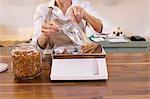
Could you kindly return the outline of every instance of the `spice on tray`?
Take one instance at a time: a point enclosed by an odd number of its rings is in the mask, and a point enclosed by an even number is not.
[[[81,53],[87,53],[91,54],[95,52],[94,51],[98,48],[99,45],[95,44],[88,44],[86,45],[81,47]]]

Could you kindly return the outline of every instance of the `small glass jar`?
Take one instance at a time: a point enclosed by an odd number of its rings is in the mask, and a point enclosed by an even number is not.
[[[35,78],[39,76],[41,71],[41,65],[42,61],[40,55],[40,53],[33,45],[29,44],[20,44],[16,46],[15,49],[14,48],[11,52],[12,62],[13,73],[16,78],[23,79],[31,79]]]

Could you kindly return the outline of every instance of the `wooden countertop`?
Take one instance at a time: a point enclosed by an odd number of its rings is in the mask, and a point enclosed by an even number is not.
[[[53,82],[49,80],[49,77],[50,67],[46,59],[43,63],[41,76],[36,79],[23,81],[15,79],[14,78],[10,64],[11,64],[11,60],[9,56],[0,56],[0,62],[4,62],[8,64],[9,68],[7,72],[0,73],[0,99],[24,99],[28,98],[33,99],[65,99],[150,99],[150,53],[131,53],[121,54],[118,53],[114,54],[108,54],[107,56],[107,60],[109,75],[109,80],[105,81],[57,81]]]

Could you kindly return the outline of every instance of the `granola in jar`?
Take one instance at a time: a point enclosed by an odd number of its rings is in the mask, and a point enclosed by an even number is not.
[[[23,44],[16,47],[16,48],[12,50],[11,54],[12,60],[13,73],[16,78],[23,79],[32,79],[40,75],[41,69],[41,61],[40,52],[35,48],[31,45],[29,44]]]

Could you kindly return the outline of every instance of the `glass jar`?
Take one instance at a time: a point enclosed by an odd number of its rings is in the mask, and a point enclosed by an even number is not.
[[[29,44],[20,44],[16,46],[15,49],[14,48],[11,52],[12,62],[13,73],[16,78],[23,79],[31,79],[35,78],[39,76],[41,71],[41,65],[42,61],[40,55],[40,53],[33,45]]]

